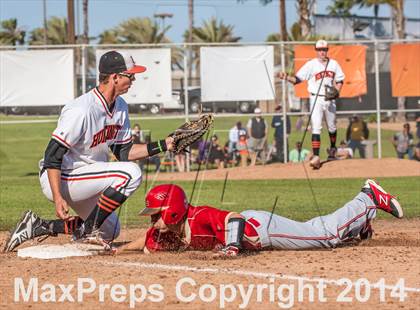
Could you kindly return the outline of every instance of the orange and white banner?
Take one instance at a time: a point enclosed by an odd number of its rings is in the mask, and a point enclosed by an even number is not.
[[[420,55],[420,43],[416,43],[412,44],[391,44],[391,70],[392,92],[392,97],[401,97],[420,96],[420,63],[419,59]]]

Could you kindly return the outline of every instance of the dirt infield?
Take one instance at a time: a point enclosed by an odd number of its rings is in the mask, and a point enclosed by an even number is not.
[[[137,308],[148,309],[218,309],[222,305],[220,299],[222,290],[228,298],[232,296],[232,284],[238,295],[230,302],[225,303],[225,309],[237,308],[242,304],[247,309],[280,309],[279,302],[283,306],[294,305],[294,309],[372,309],[378,305],[383,309],[417,309],[420,302],[420,246],[419,219],[411,220],[379,220],[374,223],[375,234],[373,239],[355,245],[331,250],[297,251],[267,251],[232,260],[215,260],[210,252],[161,253],[149,255],[138,253],[115,256],[99,256],[50,260],[21,259],[14,253],[0,255],[1,276],[0,280],[1,294],[1,308],[6,309],[29,309],[66,308],[83,307],[87,309],[111,308],[118,309],[129,309],[129,300],[119,303],[111,300],[109,288],[104,295],[104,303],[100,303],[98,290],[85,296],[82,303],[77,303],[77,294],[74,287],[72,292],[75,302],[56,302],[44,304],[40,302],[22,302],[22,296],[19,302],[14,303],[14,278],[22,278],[26,289],[30,278],[39,278],[39,295],[43,292],[41,288],[44,283],[71,285],[77,286],[78,278],[90,277],[96,284],[122,284],[129,290],[129,284],[141,284],[147,288],[144,292],[145,296],[155,296],[150,285],[157,284],[162,286],[154,289],[160,291],[162,300],[158,302],[147,300],[137,303]],[[386,285],[394,285],[402,278],[408,290],[404,303],[392,296],[389,289],[383,289],[383,302],[379,302],[380,298],[380,289],[372,288],[368,296],[364,286],[354,285],[347,295],[346,290],[347,285],[341,286],[333,281],[348,277],[355,284],[361,278],[365,278],[372,284],[384,277]],[[306,287],[300,300],[297,292],[299,285],[308,284],[314,287],[314,302],[308,301],[310,289]],[[317,279],[325,280],[324,296],[327,302],[320,302],[316,287]],[[131,240],[144,231],[133,229],[122,233],[119,240]],[[239,286],[247,290],[254,289],[247,305],[242,299]],[[49,238],[45,243],[59,243],[68,242],[68,238]],[[193,293],[197,294],[196,300],[188,303],[181,300],[182,296],[188,297]],[[215,299],[209,302],[203,301],[206,297],[211,299],[211,289],[203,284],[209,284],[214,287]],[[262,291],[259,303],[256,287],[262,287],[265,283],[267,289]],[[352,298],[352,302],[336,301],[340,294],[345,298]],[[4,244],[7,234],[3,232],[0,236],[0,241]],[[61,295],[61,290],[56,286],[57,301]],[[181,288],[181,295],[176,294],[177,283]],[[270,286],[275,290],[270,301]],[[293,302],[284,298],[294,296]],[[141,296],[142,292],[139,288],[136,296]],[[295,288],[294,294],[290,294],[290,288]],[[199,296],[202,286],[203,300]],[[278,298],[277,291],[284,293]],[[190,281],[195,281],[196,287]]]
[[[309,177],[312,179],[321,178],[364,178],[387,177],[412,176],[420,176],[420,163],[412,160],[404,160],[393,158],[388,158],[384,159],[362,159],[338,160],[325,163],[320,170],[314,170],[310,168],[308,163],[304,164]],[[297,164],[289,163],[287,164],[270,164],[270,165],[241,168],[236,168],[204,170],[200,172],[205,180],[221,180],[225,178],[227,171],[229,174],[229,179],[237,180],[286,179],[306,179],[305,170],[302,164]],[[161,173],[155,177],[157,181],[195,180],[196,172],[190,172],[188,173]],[[149,175],[152,180],[156,175]]]

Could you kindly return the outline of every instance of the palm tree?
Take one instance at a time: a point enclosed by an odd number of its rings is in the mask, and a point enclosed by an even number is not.
[[[234,26],[230,25],[225,25],[222,20],[218,21],[216,18],[212,17],[207,21],[203,21],[202,27],[197,27],[193,28],[192,37],[193,42],[205,43],[228,42],[238,42],[242,37],[237,37],[233,35]],[[184,37],[185,39],[189,33],[184,33]]]
[[[116,27],[111,29],[107,29],[99,35],[99,44],[118,44],[131,43],[135,44],[162,43],[168,43],[172,42],[165,36],[167,32],[171,26],[167,26],[162,29],[158,26],[160,25],[149,18],[131,18],[121,23]],[[172,64],[178,68],[182,68],[183,58],[182,50],[178,48],[172,48],[171,59]]]
[[[25,33],[26,32],[17,27],[17,21],[16,17],[11,19],[5,20],[1,22],[0,27],[0,45],[16,45],[17,43],[22,44],[24,43]]]
[[[167,25],[164,29],[160,29],[158,23],[146,17],[147,18],[132,18],[122,22],[117,26],[116,31],[118,35],[119,40],[123,43],[165,43],[169,41],[165,35],[167,31],[172,27]]]
[[[396,31],[396,37],[400,39],[405,38],[405,21],[403,9],[404,5],[404,0],[334,0],[333,4],[328,7],[329,14],[333,15],[344,16],[351,16],[350,12],[352,8],[356,6],[363,7],[374,7],[375,17],[377,17],[378,9],[380,5],[389,5],[391,8],[393,16],[393,20]]]
[[[111,30],[106,30],[102,32],[99,36],[99,44],[116,44],[121,43],[121,42],[118,36],[118,32],[114,29],[109,29]]]
[[[66,18],[52,17],[47,21],[47,44],[67,44],[67,22]],[[44,28],[37,28],[32,31],[29,43],[32,45],[41,45],[45,44],[44,37]]]
[[[310,36],[312,27],[310,19],[311,17],[311,13],[312,7],[315,1],[313,0],[297,0],[298,4],[299,23],[300,29],[300,33],[303,38],[306,38]]]

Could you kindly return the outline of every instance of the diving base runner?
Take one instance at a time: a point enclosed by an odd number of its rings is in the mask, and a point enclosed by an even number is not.
[[[269,212],[250,210],[239,213],[222,210],[208,206],[194,206],[190,205],[182,188],[173,184],[162,184],[151,189],[146,196],[146,207],[139,214],[151,217],[151,227],[136,240],[120,247],[111,249],[112,254],[117,254],[130,250],[142,250],[146,253],[161,251],[211,250],[216,252],[216,256],[227,257],[235,256],[247,250],[282,249],[293,250],[327,248],[334,248],[338,246],[348,244],[356,239],[367,239],[372,237],[373,232],[371,224],[376,215],[378,208],[398,218],[403,218],[403,211],[397,199],[388,193],[374,181],[368,179],[363,186],[360,193],[342,207],[329,215],[316,217],[306,222],[298,222]],[[10,241],[13,249],[22,243],[18,240],[27,240],[20,235],[33,236],[31,232],[49,223],[30,212],[17,226]]]

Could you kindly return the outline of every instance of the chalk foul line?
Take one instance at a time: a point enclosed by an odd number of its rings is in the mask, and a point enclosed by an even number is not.
[[[223,274],[228,274],[242,276],[251,276],[257,278],[272,278],[286,280],[313,282],[317,283],[321,281],[324,283],[339,286],[345,285],[339,281],[341,280],[315,277],[312,278],[292,275],[288,275],[272,273],[258,272],[228,268],[219,268],[197,267],[182,265],[172,265],[138,262],[107,262],[103,265],[125,267],[135,267],[145,269],[150,269],[154,270],[158,269],[163,270],[180,271],[184,271],[196,273]],[[410,287],[404,287],[404,290],[408,292],[420,292],[420,288]],[[382,284],[374,283],[370,285],[373,288],[379,288]],[[382,287],[391,290],[395,287],[391,285],[382,285]],[[350,282],[354,285],[354,281]]]

